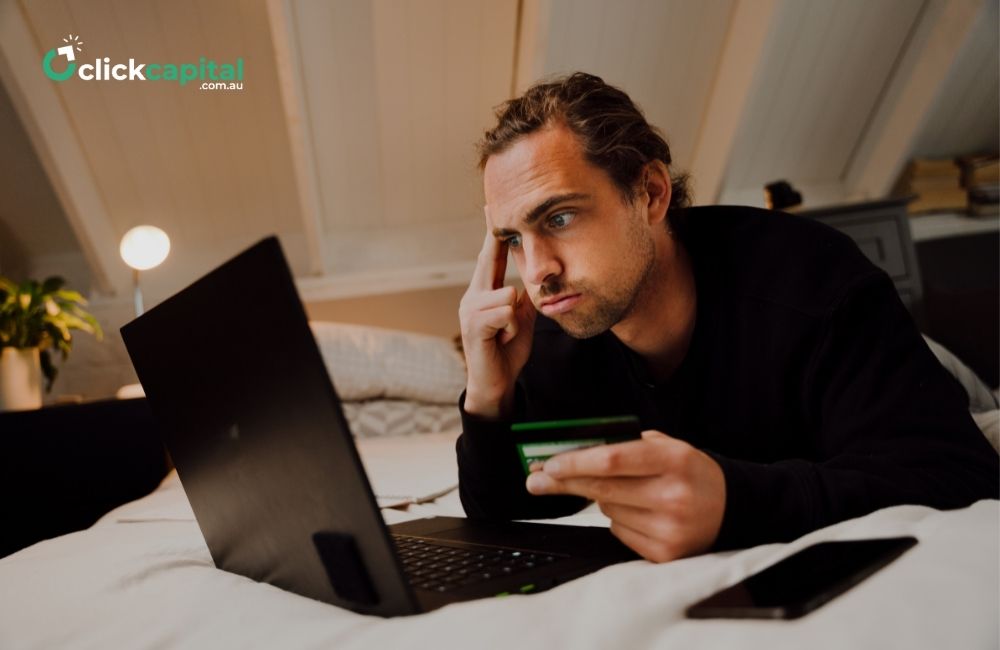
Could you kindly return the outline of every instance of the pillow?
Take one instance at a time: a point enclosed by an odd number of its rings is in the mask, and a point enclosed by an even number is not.
[[[447,338],[373,327],[329,322],[313,321],[310,325],[338,394],[342,400],[360,400],[380,398],[406,399],[455,406],[466,381],[464,359]]]
[[[461,420],[459,410],[455,404],[432,404],[416,402],[408,400],[376,399],[361,401],[349,401],[343,402],[344,413],[353,434],[358,437],[373,437],[406,435],[457,431],[461,429]]]
[[[924,335],[924,339],[941,364],[958,380],[968,394],[970,412],[979,413],[990,411],[998,408],[997,398],[976,374],[966,365],[943,346]]]
[[[973,413],[972,416],[978,426],[995,450],[1000,454],[1000,410],[994,410],[989,412]]]

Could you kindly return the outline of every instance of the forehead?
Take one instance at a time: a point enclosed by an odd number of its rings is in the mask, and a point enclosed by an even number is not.
[[[488,220],[494,226],[509,226],[520,220],[526,211],[553,195],[573,193],[594,193],[602,177],[606,178],[601,170],[587,161],[577,137],[563,125],[546,127],[519,139],[507,149],[489,158],[484,169],[484,190],[487,206]]]

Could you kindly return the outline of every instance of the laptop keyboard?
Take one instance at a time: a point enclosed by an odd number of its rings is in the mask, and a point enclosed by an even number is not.
[[[416,588],[441,592],[446,592],[453,589],[512,575],[541,566],[553,565],[570,557],[562,554],[536,552],[504,547],[475,545],[462,543],[462,546],[452,546],[423,538],[392,534],[409,581]],[[533,590],[533,585],[525,585],[521,590],[525,592]]]

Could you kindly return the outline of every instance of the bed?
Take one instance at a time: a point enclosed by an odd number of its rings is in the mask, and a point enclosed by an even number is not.
[[[388,619],[363,616],[218,570],[214,566],[175,472],[171,472],[151,494],[113,509],[88,529],[40,542],[0,560],[0,648],[392,648],[396,647],[517,648],[804,648],[996,648],[1000,642],[1000,502],[986,499],[961,510],[941,511],[919,506],[896,506],[819,530],[794,541],[684,559],[657,566],[641,560],[614,566],[543,593],[461,603],[419,616]],[[317,325],[313,327],[334,377],[376,494],[388,524],[431,515],[463,515],[458,498],[454,443],[459,433],[454,404],[442,399],[463,382],[461,360],[448,341],[358,327]],[[696,621],[683,618],[685,606],[817,541],[912,535],[921,543],[857,588],[798,621]],[[988,391],[974,416],[995,447],[1000,415]],[[608,520],[594,507],[553,523],[608,526]]]

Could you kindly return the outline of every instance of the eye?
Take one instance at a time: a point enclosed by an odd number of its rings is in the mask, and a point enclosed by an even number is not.
[[[507,244],[512,248],[519,248],[521,244],[520,235],[513,235],[503,240]]]
[[[549,226],[555,229],[561,229],[566,227],[575,219],[576,215],[571,212],[562,212],[551,215],[546,222],[550,225]]]

